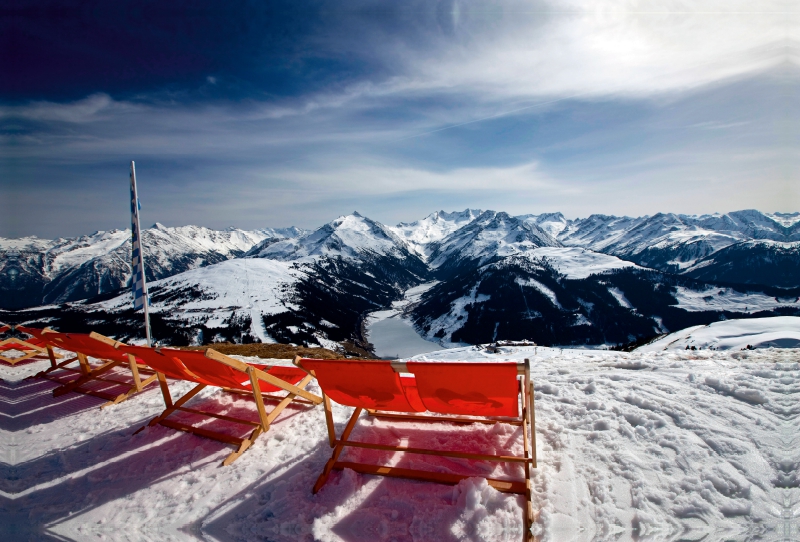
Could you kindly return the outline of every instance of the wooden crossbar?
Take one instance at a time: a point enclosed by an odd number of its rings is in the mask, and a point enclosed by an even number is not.
[[[465,459],[503,462],[532,463],[532,459],[523,457],[495,455],[439,450],[387,445],[346,440],[336,440],[334,444],[341,444],[346,446],[389,451],[393,451],[416,454],[460,458]]]
[[[414,374],[408,368],[406,362],[398,361],[392,361],[391,366],[394,371],[398,373],[409,374]],[[517,372],[518,376],[524,376],[526,369],[526,363],[516,363]]]
[[[336,462],[332,468],[336,470],[351,469],[359,473],[426,481],[431,481],[454,485],[473,476],[461,475],[449,473],[440,473],[436,472],[365,464],[349,462]],[[498,491],[517,494],[525,494],[526,487],[524,482],[486,478],[487,483]]]
[[[521,426],[524,422],[520,419],[498,417],[486,419],[446,416],[428,416],[408,414],[399,414],[376,410],[367,409],[368,415],[378,418],[394,419],[400,421],[415,421],[444,422],[462,424],[467,424],[478,423],[490,425],[497,423],[503,423],[515,426]]]

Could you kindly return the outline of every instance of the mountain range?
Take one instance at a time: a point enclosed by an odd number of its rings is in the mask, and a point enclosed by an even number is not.
[[[142,232],[151,296],[153,334],[167,345],[220,341],[276,341],[370,349],[364,326],[366,316],[402,298],[408,289],[425,285],[427,289],[403,312],[421,335],[444,345],[527,339],[543,344],[621,344],[720,319],[800,313],[800,214],[764,213],[752,210],[716,215],[659,214],[636,218],[597,215],[569,221],[560,213],[514,216],[501,212],[468,209],[459,213],[436,212],[421,220],[390,227],[356,213],[335,220],[311,232],[296,228],[216,231],[194,226],[168,228],[158,224]],[[141,336],[141,315],[132,311],[130,294],[123,290],[130,277],[130,231],[120,230],[71,239],[0,239],[0,320],[50,324],[65,330],[93,330],[127,339]]]

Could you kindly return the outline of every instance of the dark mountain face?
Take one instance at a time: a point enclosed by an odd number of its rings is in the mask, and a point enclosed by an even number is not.
[[[689,310],[682,308],[676,296],[678,287],[702,292],[708,285],[690,279],[650,270],[622,269],[581,279],[567,279],[545,263],[534,263],[524,258],[509,258],[480,268],[460,272],[426,292],[412,311],[413,322],[419,331],[429,339],[457,343],[479,344],[502,340],[531,340],[543,345],[608,344],[622,344],[695,325],[703,325],[725,318],[745,318],[758,316],[800,314],[800,305],[758,312],[740,312],[733,310]]]
[[[40,304],[44,288],[49,279],[43,274],[43,255],[39,250],[22,248],[4,251],[0,251],[0,308],[17,309]]]
[[[402,298],[404,291],[425,281],[429,274],[424,263],[414,256],[406,260],[373,257],[357,262],[342,258],[326,259],[302,266],[308,277],[294,287],[290,300],[298,306],[298,310],[263,317],[264,326],[271,337],[278,341],[305,344],[319,342],[315,332],[321,331],[327,339],[338,342],[350,341],[362,348],[368,348],[368,341],[364,338],[363,321],[368,313],[390,306],[392,302]]]
[[[727,247],[706,258],[700,260],[685,274],[697,279],[710,282],[719,282],[739,284],[760,284],[788,288],[800,287],[800,245],[796,244],[765,243],[761,242],[746,242]]]

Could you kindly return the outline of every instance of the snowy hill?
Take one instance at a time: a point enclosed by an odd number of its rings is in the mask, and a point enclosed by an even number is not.
[[[246,342],[274,342],[264,327],[263,318],[298,309],[291,301],[294,286],[305,277],[302,271],[285,262],[263,259],[239,258],[200,268],[194,269],[149,284],[151,303],[151,319],[175,330],[167,335],[163,330],[157,336],[160,341],[200,344],[217,341]],[[129,292],[108,300],[81,306],[87,318],[101,320],[106,314],[118,315],[130,313],[132,300]],[[179,332],[182,328],[187,331],[182,341],[167,340]],[[123,330],[117,329],[116,334],[127,335]],[[135,323],[138,318],[131,315]]]
[[[76,238],[47,241],[34,238],[15,240],[0,239],[0,264],[4,273],[0,274],[0,290],[5,300],[1,305],[9,308],[84,299],[116,290],[126,285],[130,278],[130,230],[111,230]],[[145,260],[148,280],[160,279],[191,269],[216,263],[242,255],[255,244],[265,239],[280,238],[305,233],[295,228],[246,231],[232,228],[220,231],[194,226],[170,228],[156,224],[142,232],[142,240],[146,247]]]
[[[774,347],[781,348],[800,348],[800,317],[792,316],[722,321],[703,326],[695,326],[670,334],[644,346],[638,348],[636,352],[650,352],[690,350],[743,350]]]

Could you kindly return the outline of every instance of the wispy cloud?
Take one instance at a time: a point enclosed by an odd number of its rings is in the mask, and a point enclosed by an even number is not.
[[[791,184],[800,163],[793,140],[800,109],[790,98],[799,86],[800,7],[788,2],[662,2],[596,1],[473,2],[455,1],[389,4],[367,1],[311,10],[305,19],[290,9],[285,41],[248,31],[246,40],[206,66],[193,64],[177,85],[164,87],[165,66],[149,88],[117,93],[99,83],[79,99],[37,98],[0,104],[0,126],[3,200],[21,216],[45,205],[51,211],[33,223],[0,212],[0,235],[71,235],[124,224],[126,160],[137,159],[143,197],[153,203],[154,219],[169,224],[196,222],[211,226],[314,225],[356,208],[383,221],[411,220],[438,207],[493,207],[519,213],[560,210],[574,216],[597,212],[639,214],[661,210],[699,212],[760,205],[766,210],[798,210],[800,196]],[[292,84],[278,93],[283,77]]]

